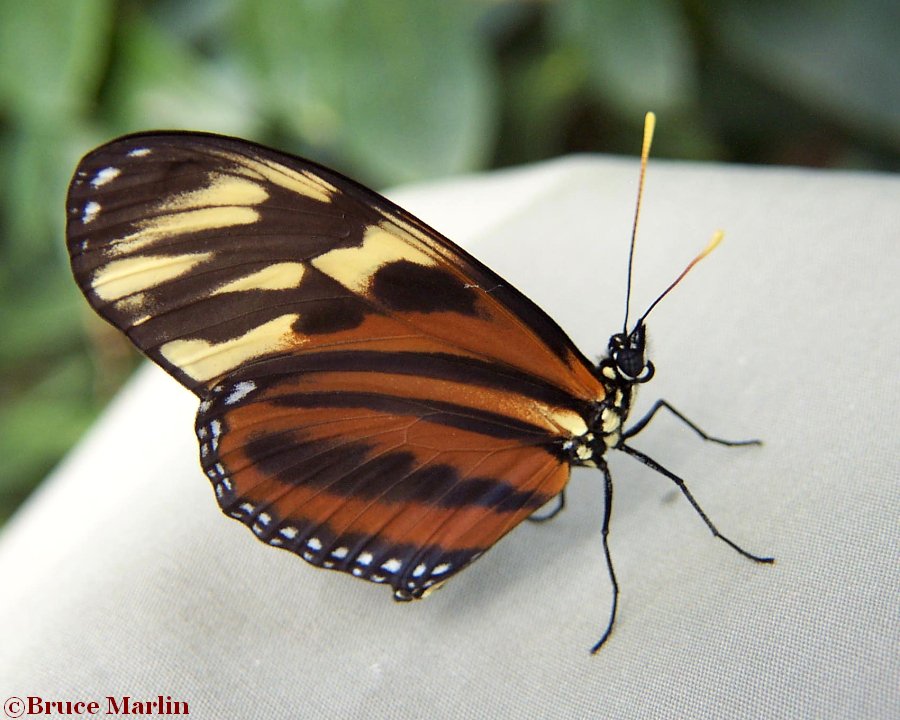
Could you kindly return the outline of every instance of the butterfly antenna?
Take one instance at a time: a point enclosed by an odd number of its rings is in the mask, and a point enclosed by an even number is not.
[[[692,268],[715,249],[720,243],[724,237],[724,232],[718,229],[713,235],[706,247],[692,260],[678,276],[653,302],[640,318],[637,323],[636,327],[641,325],[649,314],[656,306],[688,273]]]
[[[641,208],[646,170],[649,153],[651,146],[655,127],[656,117],[653,112],[647,112],[645,118],[638,192],[631,237],[627,274],[625,317],[623,325],[623,332],[627,334],[632,282],[632,270],[635,244],[640,212]]]

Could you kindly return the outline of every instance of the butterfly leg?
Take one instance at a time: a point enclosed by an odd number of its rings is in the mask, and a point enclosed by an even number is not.
[[[646,427],[660,409],[665,408],[695,432],[704,440],[728,446],[762,445],[761,441],[756,439],[737,441],[732,441],[710,436],[682,414],[664,399],[658,399],[648,413],[622,434],[622,438],[627,439],[636,435]]]
[[[611,515],[613,489],[611,477],[606,463],[602,462],[598,467],[604,475],[605,485],[605,505],[602,528],[602,542],[609,575],[612,586],[612,605],[607,625],[601,637],[591,649],[592,654],[597,652],[610,636],[616,617],[619,589],[610,554],[608,543],[609,526]]]
[[[646,455],[635,449],[620,442],[617,448],[634,457],[645,465],[665,476],[674,482],[702,519],[714,536],[727,544],[740,554],[756,562],[763,563],[773,563],[775,558],[755,555],[745,550],[721,533],[711,521],[695,499],[682,479]]]
[[[548,513],[544,515],[538,516],[536,514],[529,517],[526,519],[532,522],[539,523],[545,522],[550,520],[557,516],[565,507],[565,488],[556,495],[557,505]]]

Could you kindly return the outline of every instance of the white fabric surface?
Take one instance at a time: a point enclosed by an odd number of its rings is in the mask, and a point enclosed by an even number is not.
[[[723,532],[753,551],[777,556],[775,567],[755,566],[712,537],[671,483],[618,452],[610,458],[615,486],[611,546],[622,590],[618,623],[608,644],[593,658],[587,653],[605,624],[611,598],[600,546],[601,474],[580,468],[573,473],[567,510],[550,524],[520,526],[476,564],[425,601],[396,605],[387,589],[310,567],[294,556],[259,544],[243,526],[221,515],[198,463],[192,424],[197,402],[167,376],[148,365],[123,392],[90,434],[0,535],[0,697],[36,695],[55,700],[170,697],[188,703],[192,717],[431,717],[900,718],[900,464],[898,460],[900,308],[900,181],[894,176],[651,162],[635,271],[635,309],[641,311],[720,226],[726,241],[651,315],[648,325],[657,377],[642,389],[634,416],[663,396],[708,431],[728,437],[762,436],[764,448],[729,449],[705,444],[671,417],[659,416],[633,444],[686,478],[698,500]],[[397,192],[395,199],[463,244],[546,309],[590,357],[600,354],[621,325],[627,245],[637,174],[636,159],[580,158]]]

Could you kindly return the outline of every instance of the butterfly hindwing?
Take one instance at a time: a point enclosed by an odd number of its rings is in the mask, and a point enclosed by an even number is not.
[[[75,277],[91,304],[146,354],[202,399],[197,425],[203,467],[225,512],[245,522],[261,540],[295,551],[310,562],[392,585],[400,598],[417,597],[470,562],[564,487],[570,466],[560,449],[566,439],[586,432],[587,406],[604,398],[604,386],[562,330],[532,302],[446,238],[378,194],[310,162],[235,139],[191,133],[161,133],[125,137],[95,150],[81,161],[69,191],[67,237]]]
[[[371,364],[382,369],[363,372],[333,371],[325,363],[317,370],[302,359],[298,368],[287,361],[272,361],[273,368],[257,367],[253,380],[236,380],[216,388],[211,399],[203,402],[197,425],[203,465],[224,511],[248,525],[263,541],[292,550],[310,562],[392,585],[399,599],[418,597],[436,582],[445,580],[494,544],[499,538],[561,491],[568,477],[568,468],[547,441],[549,429],[466,402],[469,398],[438,393],[430,385],[447,381],[422,376],[402,387],[377,359]],[[384,360],[415,365],[416,357],[397,358],[395,353]]]

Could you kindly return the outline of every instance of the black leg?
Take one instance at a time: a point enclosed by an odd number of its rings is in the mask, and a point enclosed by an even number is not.
[[[643,430],[661,408],[665,408],[689,427],[704,440],[728,446],[761,445],[762,441],[755,439],[740,441],[731,441],[711,436],[707,434],[677,410],[663,398],[657,401],[646,415],[635,423],[632,427],[624,432],[622,436],[623,440],[628,439],[636,435]]]
[[[605,508],[602,527],[602,542],[613,593],[612,598],[612,604],[608,623],[601,637],[591,649],[591,654],[595,654],[610,636],[616,618],[619,589],[610,554],[608,543],[609,528],[612,505],[613,489],[611,477],[606,463],[602,462],[599,468],[604,473],[605,485]]]
[[[537,523],[547,522],[557,516],[565,507],[565,488],[556,496],[557,502],[556,507],[547,514],[541,516],[533,515],[528,517],[527,520]]]
[[[617,448],[636,458],[642,463],[670,479],[676,484],[715,537],[723,541],[743,556],[760,563],[774,563],[774,558],[755,555],[745,550],[718,531],[694,498],[682,479],[646,455],[620,442]]]

